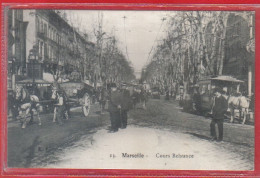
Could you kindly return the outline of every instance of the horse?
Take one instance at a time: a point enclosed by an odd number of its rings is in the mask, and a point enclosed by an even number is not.
[[[17,86],[16,88],[15,99],[17,103],[18,107],[18,111],[21,118],[23,118],[23,120],[21,120],[22,124],[22,128],[26,128],[26,126],[28,122],[32,122],[34,111],[36,112],[38,120],[38,125],[41,125],[41,120],[39,114],[39,107],[40,109],[39,98],[35,95],[30,95],[28,91],[28,90],[21,86]],[[30,113],[30,118],[29,116]]]
[[[65,109],[65,114],[64,112],[66,120],[70,119],[69,118],[70,109],[68,105],[66,104],[67,98],[67,97],[64,91],[63,90],[64,99],[65,103],[64,101]],[[59,89],[55,87],[53,88],[52,89],[52,94],[51,99],[55,100],[56,101],[60,100],[59,99],[58,91]],[[56,122],[57,114],[57,108],[55,105],[54,110],[53,122]]]
[[[234,95],[230,95],[227,99],[228,103],[228,107],[230,111],[231,115],[230,123],[231,121],[231,124],[234,120],[234,113],[235,109],[237,109],[239,110],[239,114],[240,118],[242,113],[243,117],[243,121],[242,124],[245,124],[248,113],[249,107],[250,102],[249,99],[244,96],[243,96],[239,93],[238,93]]]

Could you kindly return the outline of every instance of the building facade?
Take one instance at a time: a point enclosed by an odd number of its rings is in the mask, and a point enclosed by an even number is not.
[[[87,34],[82,34],[69,24],[65,18],[57,11],[51,10],[23,10],[23,21],[28,23],[28,27],[26,31],[25,39],[25,45],[26,63],[30,62],[28,59],[31,49],[36,48],[36,53],[38,62],[42,63],[43,69],[45,73],[49,73],[54,75],[58,71],[62,71],[64,76],[68,75],[75,70],[82,74],[82,77],[84,77],[84,71],[88,64],[87,63],[89,56],[93,56],[95,45],[94,43],[87,41]]]
[[[12,9],[7,11],[7,18],[8,30],[7,34],[8,38],[8,88],[13,89],[15,86],[15,80],[19,80],[19,78],[25,74],[26,70],[26,32],[28,24],[28,22],[24,22],[23,17],[23,11],[21,10],[16,10]]]

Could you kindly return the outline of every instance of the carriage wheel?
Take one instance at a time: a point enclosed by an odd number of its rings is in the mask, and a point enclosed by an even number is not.
[[[82,110],[85,117],[87,117],[89,115],[90,109],[90,105],[91,101],[90,100],[90,96],[86,93],[83,97],[83,101]]]

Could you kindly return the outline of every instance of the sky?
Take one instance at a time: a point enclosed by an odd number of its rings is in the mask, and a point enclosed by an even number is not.
[[[78,26],[80,30],[89,34],[91,40],[96,41],[93,34],[93,30],[98,24],[98,14],[103,14],[103,31],[109,35],[113,33],[118,41],[118,45],[124,54],[126,54],[126,48],[127,46],[128,55],[133,67],[135,71],[136,76],[139,77],[141,69],[148,63],[151,56],[148,60],[149,53],[151,49],[155,49],[157,42],[165,35],[166,21],[162,23],[162,19],[176,12],[162,11],[114,11],[105,10],[107,11],[89,10],[69,10],[71,11],[66,11],[69,22],[73,22],[74,27]],[[124,21],[124,17],[126,17]]]

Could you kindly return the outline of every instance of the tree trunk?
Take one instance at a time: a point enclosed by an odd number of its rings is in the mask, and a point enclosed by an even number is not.
[[[222,75],[223,70],[223,66],[225,57],[225,49],[226,37],[227,21],[228,16],[226,13],[223,17],[223,21],[224,21],[223,23],[224,27],[223,25],[223,30],[221,42],[222,42],[221,45],[222,43],[220,50],[221,54],[220,52],[221,55],[220,56],[220,63],[218,71],[218,75]]]

